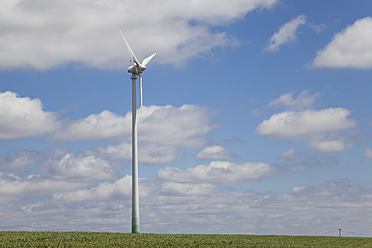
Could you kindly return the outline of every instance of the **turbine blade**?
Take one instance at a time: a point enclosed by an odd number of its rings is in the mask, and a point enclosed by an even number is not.
[[[140,73],[139,76],[140,89],[140,93],[141,109],[141,118],[143,118],[143,102],[142,87],[142,73]]]
[[[143,60],[142,65],[145,66],[146,66],[157,53],[155,51],[155,53],[149,56]]]
[[[130,46],[121,30],[120,31],[121,35],[127,47],[129,52],[132,57],[133,61],[139,66],[140,66],[140,64],[137,59],[135,55]]]

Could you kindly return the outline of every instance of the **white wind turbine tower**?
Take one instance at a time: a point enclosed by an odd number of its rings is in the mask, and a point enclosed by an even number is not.
[[[157,54],[155,53],[144,59],[142,63],[139,62],[131,48],[121,30],[120,32],[122,37],[126,45],[134,63],[134,65],[128,68],[128,72],[132,74],[131,78],[132,80],[132,233],[139,233],[139,205],[138,182],[138,161],[137,138],[137,121],[136,93],[136,81],[138,75],[139,77],[140,94],[141,108],[141,112],[143,107],[142,90],[142,72],[146,69],[146,65],[150,62],[150,60]]]

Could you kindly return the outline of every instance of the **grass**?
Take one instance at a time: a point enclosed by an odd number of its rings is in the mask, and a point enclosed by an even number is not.
[[[363,247],[372,247],[372,238],[335,237],[303,236],[273,236],[239,235],[223,235],[203,234],[199,235],[185,234],[139,234],[117,233],[72,232],[21,232],[5,231],[0,233],[0,247],[155,247],[241,247],[284,248],[308,248]]]

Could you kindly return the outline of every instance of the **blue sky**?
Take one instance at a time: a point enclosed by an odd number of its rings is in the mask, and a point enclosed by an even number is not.
[[[372,120],[370,106],[372,55],[372,2],[365,0],[356,2],[346,1],[234,0],[230,2],[205,0],[196,2],[159,0],[149,2],[137,0],[135,9],[132,1],[67,0],[39,1],[6,0],[0,8],[0,196],[0,230],[61,230],[129,232],[131,211],[131,82],[127,68],[130,64],[128,51],[118,31],[122,29],[139,60],[157,51],[144,74],[144,98],[143,117],[138,120],[141,232],[168,233],[228,233],[318,235],[337,235],[340,227],[348,236],[371,236],[372,160]]]

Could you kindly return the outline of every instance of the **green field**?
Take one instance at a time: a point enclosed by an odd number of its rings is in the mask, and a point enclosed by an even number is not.
[[[258,247],[266,248],[277,247],[297,247],[310,248],[317,247],[321,248],[334,247],[372,247],[372,238],[331,237],[293,236],[267,236],[245,235],[209,235],[205,234],[199,235],[175,234],[137,234],[115,233],[74,232],[20,232],[6,231],[0,233],[0,247]]]

